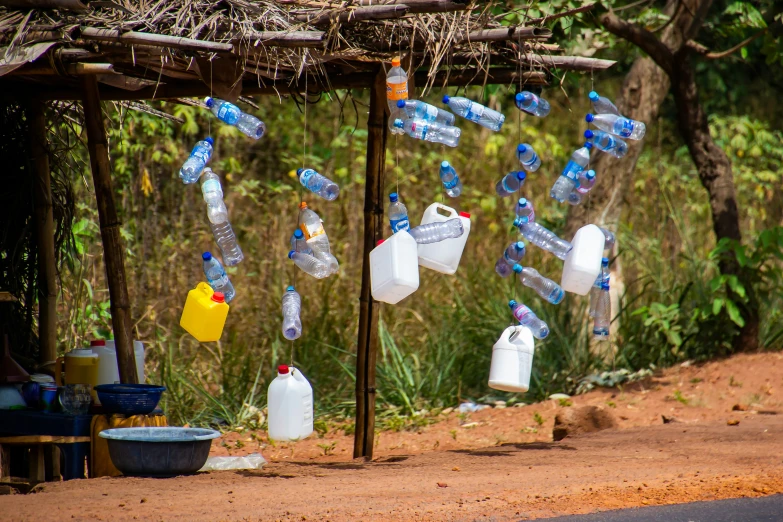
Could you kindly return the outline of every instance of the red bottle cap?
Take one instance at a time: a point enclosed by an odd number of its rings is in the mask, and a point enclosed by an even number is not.
[[[92,340],[90,343],[91,348],[92,347],[97,346],[106,346],[106,344],[105,340]]]
[[[384,242],[384,239],[379,239],[378,241],[377,239],[376,246],[378,246]]]
[[[459,212],[459,216],[464,217],[468,219],[470,219],[471,215],[469,213],[465,212]]]
[[[279,366],[278,367],[278,373],[282,375],[283,374],[288,374],[289,372],[289,367],[286,365],[281,365]]]
[[[221,292],[214,292],[211,298],[212,301],[219,303],[223,303],[225,302],[225,298],[223,293]]]

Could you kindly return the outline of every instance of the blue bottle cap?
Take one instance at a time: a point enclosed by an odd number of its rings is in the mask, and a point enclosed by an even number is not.
[[[590,113],[588,113],[585,118],[586,122],[590,123],[593,122],[594,118],[594,115]]]
[[[609,263],[609,259],[607,257],[603,257],[602,260],[602,264],[604,265],[608,265]]]
[[[442,101],[444,104],[448,104],[450,100],[450,97],[447,95],[445,95],[442,100]]]
[[[519,217],[516,217],[513,223],[514,226],[516,227],[520,226],[523,222],[522,218],[518,216]]]
[[[526,173],[523,171],[517,171],[516,176],[518,179],[518,180],[522,181],[526,179]]]
[[[208,108],[211,108],[214,104],[214,99],[210,97],[206,97],[205,99],[205,103]]]
[[[286,288],[287,293],[288,292],[295,291],[295,289],[293,285],[291,285]]]
[[[395,192],[394,192],[390,194],[389,197],[390,202],[397,202],[398,200],[398,194]]]
[[[211,145],[211,146],[214,145],[214,141],[212,137],[207,137],[202,141],[205,141]]]
[[[398,100],[396,104],[398,108],[404,108],[405,106],[405,100]]]
[[[520,264],[516,263],[512,268],[512,270],[516,273],[521,273],[523,269],[523,268]]]
[[[404,127],[404,123],[403,120],[398,118],[399,119],[395,119],[393,126],[397,128],[402,128]]]
[[[524,153],[527,149],[526,145],[524,144],[519,144],[517,149],[518,153]]]
[[[298,177],[300,177],[302,172],[305,170],[302,168],[298,168],[300,169],[297,169],[296,173]]]
[[[515,243],[515,248],[519,251],[524,250],[525,248],[525,244],[523,241],[519,241]]]
[[[442,169],[446,169],[450,167],[450,165],[448,161],[444,160],[443,162],[442,160],[441,167]]]
[[[211,253],[207,251],[202,254],[202,258],[204,261],[208,261],[212,259],[212,257]]]
[[[512,300],[509,301],[508,306],[513,309],[514,308],[516,307],[517,303],[516,301],[512,299]]]
[[[522,101],[524,99],[524,95],[522,92],[515,94],[515,100],[518,102]]]
[[[520,198],[518,201],[518,203],[520,207],[524,207],[527,206],[527,202],[526,198]]]
[[[585,142],[583,146],[588,149],[588,150],[592,148],[593,146],[592,142]]]
[[[596,174],[594,170],[590,169],[590,171],[589,169],[585,175],[585,177],[589,180],[595,178]]]
[[[292,258],[295,253],[295,251],[293,250],[291,250],[288,255],[288,258],[291,259],[292,259]]]
[[[597,101],[599,98],[599,96],[597,92],[596,91],[592,91],[588,94],[588,98],[592,101]]]
[[[610,287],[608,282],[602,282],[601,287],[602,290],[609,290]]]
[[[594,137],[594,133],[590,130],[589,129],[584,132],[584,136],[588,139],[592,139]]]
[[[303,232],[299,229],[296,229],[294,233],[293,234],[296,239],[300,239],[304,237],[304,236]]]

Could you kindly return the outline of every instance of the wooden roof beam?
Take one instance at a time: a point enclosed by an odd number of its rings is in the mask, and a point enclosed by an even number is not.
[[[508,27],[488,29],[464,33],[456,38],[456,43],[471,42],[479,42],[502,41],[510,40],[514,41],[523,40],[541,40],[550,38],[552,35],[552,31],[546,28],[538,27],[516,26],[518,27]]]
[[[319,31],[258,31],[246,33],[239,35],[232,40],[234,44],[244,41],[248,41],[254,44],[257,42],[264,45],[269,46],[300,48],[306,47],[311,48],[322,48],[326,46],[325,32]]]
[[[297,21],[315,25],[330,23],[335,19],[343,24],[349,24],[364,21],[394,19],[402,17],[410,11],[408,5],[400,3],[391,5],[376,5],[372,6],[343,9],[326,9],[304,14],[298,14],[294,16]]]
[[[233,44],[199,40],[188,38],[137,32],[133,31],[121,32],[117,30],[81,27],[81,39],[124,43],[132,45],[137,44],[159,47],[175,48],[194,51],[221,52],[232,52],[234,48]]]
[[[405,4],[409,8],[408,13],[412,14],[425,13],[437,13],[459,11],[468,9],[470,2],[465,1],[441,0],[356,0],[354,4],[360,6],[383,5],[390,5]]]

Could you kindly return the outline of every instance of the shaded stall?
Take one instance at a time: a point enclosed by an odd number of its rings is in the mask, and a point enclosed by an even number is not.
[[[562,55],[546,23],[590,9],[591,3],[544,18],[528,19],[525,25],[502,24],[503,3],[450,0],[357,0],[346,2],[296,0],[289,2],[230,0],[215,3],[174,0],[159,4],[160,9],[146,9],[133,2],[84,4],[74,0],[14,0],[0,3],[0,65],[0,94],[30,105],[32,118],[30,137],[36,160],[36,227],[41,255],[38,269],[40,362],[46,364],[55,357],[56,323],[54,319],[55,277],[44,109],[53,100],[76,100],[82,104],[101,230],[119,372],[123,383],[137,382],[132,343],[132,326],[119,219],[115,206],[105,130],[101,109],[101,100],[167,100],[191,105],[200,103],[185,98],[214,95],[233,102],[246,96],[295,94],[308,96],[337,89],[370,89],[360,311],[357,346],[355,457],[372,457],[373,451],[379,304],[371,298],[368,256],[383,232],[383,197],[388,111],[385,82],[386,67],[393,57],[401,56],[410,79],[409,90],[473,85],[504,84],[518,87],[547,85],[554,69],[588,71],[609,68],[612,61]],[[145,104],[131,104],[128,108],[144,110]]]

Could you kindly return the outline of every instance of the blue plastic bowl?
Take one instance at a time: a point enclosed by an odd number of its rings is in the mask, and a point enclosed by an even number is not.
[[[100,403],[106,413],[119,413],[127,416],[148,414],[154,410],[160,400],[162,393],[167,389],[163,386],[140,384],[105,384],[95,386]]]

